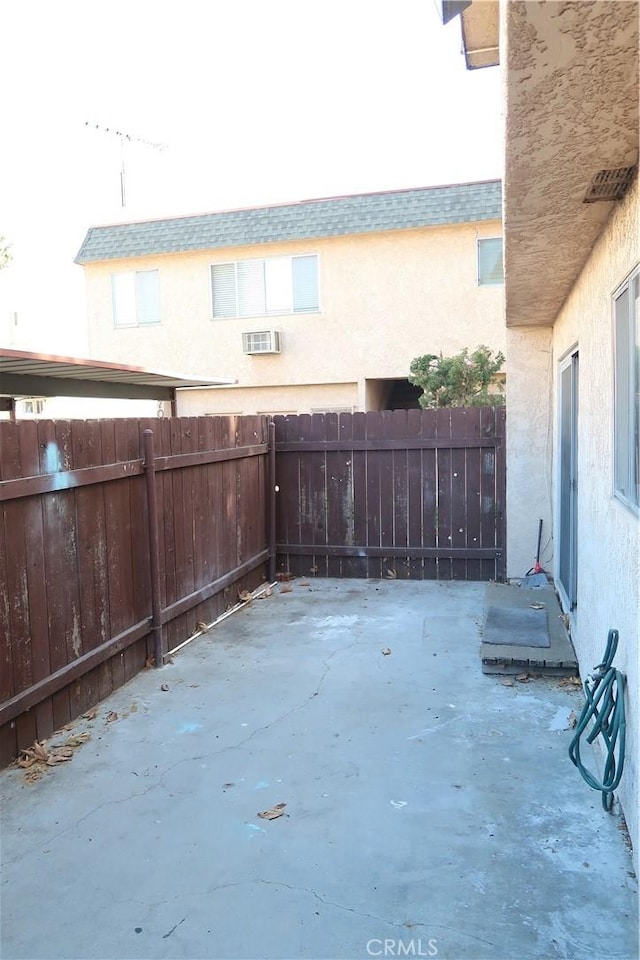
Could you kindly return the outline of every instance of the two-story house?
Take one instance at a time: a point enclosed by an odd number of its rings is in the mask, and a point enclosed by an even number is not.
[[[297,413],[391,409],[417,405],[418,390],[407,381],[411,359],[424,353],[448,354],[483,343],[495,350],[504,350],[501,182],[492,181],[365,194],[159,220],[91,227],[76,258],[86,273],[90,351],[92,356],[173,369],[222,372],[237,381],[233,386],[180,392],[180,414]]]

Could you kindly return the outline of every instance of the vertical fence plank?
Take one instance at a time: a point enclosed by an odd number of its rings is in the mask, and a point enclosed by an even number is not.
[[[452,536],[452,472],[451,468],[452,452],[450,448],[444,447],[439,447],[436,452],[437,474],[437,542],[439,547],[446,549],[451,546]],[[446,408],[436,410],[436,436],[440,439],[451,439],[451,410]],[[444,556],[439,558],[437,562],[439,580],[451,580],[453,575],[452,558]]]
[[[408,477],[409,467],[407,450],[399,448],[392,452],[392,481],[393,487],[391,500],[393,515],[393,537],[392,542],[395,547],[408,547]],[[402,410],[392,411],[390,426],[390,435],[394,440],[403,441],[407,440],[407,410]],[[411,574],[409,556],[396,557],[395,568],[397,577],[403,579],[409,578]]]
[[[481,432],[484,437],[491,440],[491,445],[483,446],[481,450],[481,517],[480,521],[482,546],[492,547],[497,545],[496,516],[496,450],[493,443],[496,434],[495,425],[495,408],[482,408],[481,419]],[[496,566],[495,561],[483,560],[483,578],[496,579]]]
[[[366,457],[367,492],[366,505],[367,527],[367,535],[366,546],[381,546],[381,509],[380,486],[380,464],[381,456],[379,450],[367,450]],[[380,415],[374,412],[366,412],[366,440],[378,440],[382,435],[382,423]],[[370,557],[368,565],[369,569],[368,576],[378,580],[382,575],[384,567],[382,558]]]
[[[11,631],[11,611],[13,600],[10,592],[8,567],[11,511],[7,509],[11,504],[3,504],[0,508],[0,702],[10,699],[15,691],[13,657],[13,637]],[[12,760],[17,755],[16,723],[4,724],[0,730],[0,763],[4,765]],[[0,421],[0,480],[11,478],[5,475],[6,463],[6,449],[16,424]]]
[[[44,556],[44,534],[41,496],[24,499],[22,510],[24,533],[29,614],[29,637],[31,657],[31,672],[33,683],[45,678],[51,673],[47,613],[47,586]],[[23,475],[37,475],[40,471],[40,453],[36,421],[25,421],[20,424],[19,433],[21,468]],[[38,740],[49,738],[55,727],[51,698],[47,699],[34,708]],[[48,589],[56,589],[52,583]]]
[[[468,546],[467,541],[467,490],[465,452],[464,448],[457,447],[451,449],[450,467],[451,471],[451,547],[464,549]],[[468,414],[467,408],[452,408],[450,412],[451,416],[450,423],[451,437],[462,439],[466,437]],[[467,559],[453,558],[451,565],[451,575],[454,580],[467,580]]]
[[[4,509],[6,540],[8,607],[8,629],[6,642],[10,642],[10,659],[13,676],[13,689],[16,693],[33,683],[33,674],[29,633],[30,624],[29,619],[27,568],[27,556],[24,535],[24,504],[19,501],[6,503]],[[2,480],[8,480],[20,477],[22,473],[19,433],[20,425],[16,423],[5,423],[0,454],[0,465]],[[15,726],[17,749],[22,749],[31,745],[37,736],[36,716],[34,710],[17,718]]]
[[[507,541],[506,534],[506,408],[504,406],[495,408],[495,423],[496,437],[499,444],[496,449],[496,545],[503,547],[501,553],[496,562],[494,577],[497,581],[502,582],[506,580],[507,561],[506,552]]]
[[[422,546],[432,549],[439,546],[438,535],[438,491],[437,460],[438,450],[431,448],[421,450],[422,478]],[[423,410],[421,417],[421,438],[433,438],[437,436],[437,410]],[[423,575],[425,579],[438,579],[438,561],[432,557],[426,557],[423,562]]]
[[[471,407],[466,409],[466,430],[465,435],[469,442],[469,446],[464,449],[466,480],[466,543],[469,548],[476,548],[480,546],[480,455],[481,407]],[[466,580],[477,581],[482,579],[482,560],[469,558],[466,562]]]
[[[313,502],[314,536],[313,543],[323,547],[328,544],[327,535],[328,505],[327,498],[327,458],[325,452],[317,452],[312,455],[311,469],[312,481],[314,491]],[[311,414],[311,431],[309,439],[314,440],[326,440],[326,416],[322,414]],[[314,555],[314,565],[317,569],[317,575],[324,577],[329,576],[329,557],[319,553]]]
[[[407,541],[409,548],[423,546],[422,485],[422,451],[418,449],[407,450]],[[420,439],[422,435],[422,424],[423,420],[422,411],[418,410],[408,410],[407,415],[407,437]],[[412,579],[422,579],[424,562],[422,558],[413,558],[408,561],[408,576]]]
[[[346,532],[344,493],[345,493],[345,452],[340,450],[326,452],[326,540],[328,544],[337,545],[344,545]],[[326,413],[325,418],[325,440],[339,440],[339,415],[335,413]],[[328,577],[340,577],[342,573],[342,558],[338,556],[328,556],[327,561]]]
[[[353,519],[353,538],[352,545],[356,547],[366,546],[367,540],[367,451],[352,450],[352,497]],[[344,574],[352,577],[367,578],[369,562],[365,556],[350,558],[350,563],[345,569],[350,572]],[[352,437],[354,441],[366,439],[367,418],[364,412],[357,412],[352,415]]]

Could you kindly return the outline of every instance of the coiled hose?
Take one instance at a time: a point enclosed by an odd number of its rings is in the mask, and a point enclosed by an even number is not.
[[[603,661],[583,683],[586,702],[577,723],[574,735],[569,746],[569,756],[587,784],[602,793],[602,804],[605,811],[611,811],[613,802],[613,792],[619,784],[624,769],[625,736],[624,675],[612,666],[618,643],[618,630],[610,629]],[[586,736],[586,742],[592,744],[599,734],[605,742],[606,757],[602,781],[598,781],[582,762],[580,754],[580,740],[592,722],[593,726]]]

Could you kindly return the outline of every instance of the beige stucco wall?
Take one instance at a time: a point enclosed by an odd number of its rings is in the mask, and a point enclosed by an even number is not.
[[[237,380],[239,387],[358,383],[362,398],[365,379],[406,378],[412,358],[426,352],[449,353],[484,342],[495,350],[504,349],[503,286],[477,286],[476,238],[501,235],[500,222],[496,221],[319,240],[150,257],[86,265],[87,295],[91,355],[184,374],[207,375]],[[264,318],[211,320],[210,264],[255,257],[314,253],[319,257],[320,309],[318,313]],[[113,329],[110,274],[124,269],[160,269],[162,323],[152,326]],[[241,332],[271,328],[281,331],[282,351],[279,355],[247,356],[242,354]]]
[[[506,343],[509,374],[506,387],[507,421],[506,461],[507,465],[507,577],[520,579],[534,565],[539,521],[543,520],[540,563],[549,570],[553,557],[551,469],[553,436],[551,395],[553,379],[552,350],[552,333],[549,327],[507,328]]]
[[[616,207],[555,324],[553,343],[555,388],[553,397],[558,398],[558,361],[576,344],[579,352],[578,447],[578,604],[571,628],[583,676],[601,661],[609,628],[618,628],[621,637],[615,665],[627,675],[627,757],[620,794],[637,856],[640,845],[638,814],[638,752],[640,748],[639,700],[640,566],[640,517],[614,496],[614,452],[613,448],[614,384],[612,294],[640,260],[640,195],[637,183],[634,190]],[[554,423],[558,422],[557,402],[554,411]],[[557,478],[557,465],[554,469],[554,482]]]
[[[315,384],[310,387],[301,386],[237,388],[215,388],[207,390],[178,390],[177,413],[182,416],[193,416],[203,414],[237,414],[245,415],[253,413],[272,415],[323,412],[338,408],[348,412],[357,408],[358,398],[356,382],[339,384]]]

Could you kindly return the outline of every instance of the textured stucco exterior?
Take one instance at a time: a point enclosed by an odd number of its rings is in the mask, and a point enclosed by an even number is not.
[[[640,192],[637,186],[616,208],[555,323],[553,341],[555,385],[554,422],[558,423],[558,361],[576,345],[579,352],[578,444],[578,604],[572,619],[572,636],[583,676],[601,661],[609,627],[621,631],[616,666],[627,675],[627,746],[625,770],[620,795],[632,837],[638,850],[638,804],[640,729],[638,696],[640,644],[640,517],[614,495],[613,403],[614,395],[614,372],[612,310],[612,294],[640,260]],[[557,481],[557,465],[552,476]]]
[[[173,368],[206,376],[209,370],[238,383],[236,387],[182,394],[180,409],[185,412],[254,412],[281,408],[302,413],[326,404],[364,409],[365,397],[376,393],[365,389],[365,381],[407,377],[411,360],[422,353],[450,353],[483,343],[495,350],[505,350],[502,285],[477,285],[477,239],[501,236],[501,222],[490,221],[207,251],[188,252],[85,264],[91,356],[138,363],[159,369]],[[318,254],[320,308],[318,313],[212,320],[210,269],[212,263],[266,256]],[[114,328],[110,276],[116,271],[156,269],[160,271],[161,323],[152,325]],[[242,332],[273,329],[281,333],[281,354],[246,357],[242,352]],[[301,388],[294,400],[291,389],[283,396],[281,388]],[[272,399],[265,400],[265,390],[273,391]]]
[[[544,520],[540,562],[548,570],[553,557],[551,468],[553,439],[552,406],[553,368],[552,355],[552,327],[529,327],[507,329],[507,353],[510,373],[506,390],[507,414],[507,578],[521,578],[534,565],[539,519]]]
[[[583,203],[583,198],[596,172],[636,164],[638,157],[638,4],[632,0],[575,0],[539,3],[528,0],[510,0],[501,4],[501,62],[504,66],[506,93],[506,150],[504,188],[506,313],[508,325],[552,324],[614,206],[611,202]]]

